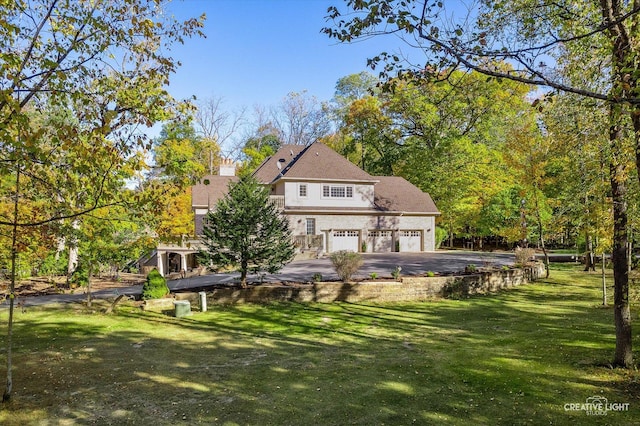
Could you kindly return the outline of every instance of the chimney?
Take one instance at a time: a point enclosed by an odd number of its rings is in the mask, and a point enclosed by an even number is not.
[[[228,158],[221,158],[219,168],[219,176],[235,176],[236,167],[235,163],[232,159]]]

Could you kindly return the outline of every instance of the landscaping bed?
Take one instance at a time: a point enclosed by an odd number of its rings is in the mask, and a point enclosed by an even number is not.
[[[46,295],[83,293],[86,289],[82,287],[71,286],[66,283],[66,277],[39,277],[21,280],[16,285],[16,295],[19,297],[25,297]],[[107,277],[96,277],[92,278],[92,291],[130,286],[143,284],[145,280],[145,276],[140,274],[120,273],[119,278]],[[9,282],[6,280],[0,280],[0,297],[4,299],[8,293]]]

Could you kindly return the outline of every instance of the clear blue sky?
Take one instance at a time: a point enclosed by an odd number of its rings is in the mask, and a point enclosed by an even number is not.
[[[223,106],[229,110],[244,106],[250,108],[255,105],[270,106],[276,105],[290,92],[306,91],[321,101],[332,99],[336,81],[341,77],[367,70],[377,75],[377,71],[368,70],[366,64],[367,58],[402,45],[395,37],[369,40],[352,44],[340,44],[319,31],[328,24],[325,20],[327,7],[344,4],[344,0],[175,0],[169,4],[169,12],[182,19],[206,13],[207,18],[204,29],[207,39],[187,39],[184,46],[175,46],[172,56],[182,62],[182,66],[172,78],[169,90],[176,97],[182,99],[194,94],[200,99],[214,96],[223,99]]]

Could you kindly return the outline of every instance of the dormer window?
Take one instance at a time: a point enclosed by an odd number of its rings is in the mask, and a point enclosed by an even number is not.
[[[353,186],[349,185],[323,185],[323,198],[353,198]]]

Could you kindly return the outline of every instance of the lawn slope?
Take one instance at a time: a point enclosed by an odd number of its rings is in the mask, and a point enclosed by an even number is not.
[[[552,271],[551,279],[492,295],[421,303],[385,304],[289,304],[210,306],[210,311],[178,319],[125,306],[112,315],[86,312],[80,305],[31,309],[16,314],[14,357],[14,400],[0,412],[0,423],[9,425],[40,424],[168,424],[285,425],[318,424],[328,425],[483,424],[638,424],[640,417],[639,373],[607,367],[615,346],[612,309],[601,307],[600,277],[567,267]],[[628,411],[610,411],[596,417],[578,409],[566,411],[567,404],[583,403],[596,395],[613,403],[629,403]],[[7,312],[1,312],[0,322],[6,326]],[[636,325],[638,305],[632,306]],[[0,362],[4,363],[5,349],[0,352]]]

